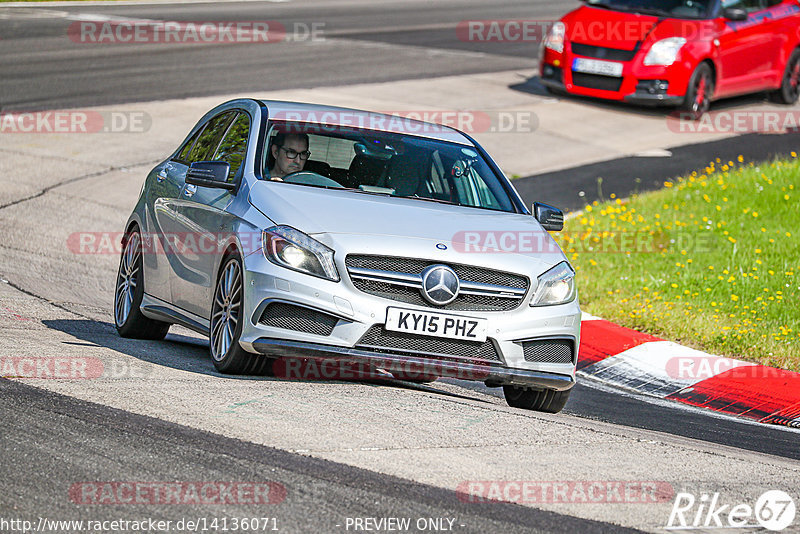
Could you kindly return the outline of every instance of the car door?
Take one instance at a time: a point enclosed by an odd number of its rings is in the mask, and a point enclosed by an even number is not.
[[[776,30],[765,0],[722,0],[722,7],[744,9],[748,14],[748,18],[743,21],[723,20],[721,26],[722,30],[718,38],[718,64],[719,68],[716,95],[723,96],[756,91],[764,87],[765,77],[770,75],[774,65],[778,47],[777,36],[772,33]]]
[[[186,166],[184,162],[205,128],[201,126],[181,147],[172,158],[155,168],[148,180],[148,186],[145,191],[146,213],[146,231],[143,232],[144,250],[150,252],[143,255],[143,260],[147,293],[160,299],[171,302],[170,274],[172,270],[175,221],[177,214],[177,201],[184,184]]]
[[[774,87],[780,83],[784,72],[787,57],[783,52],[798,42],[796,38],[800,37],[800,29],[797,24],[800,19],[800,7],[797,2],[787,2],[783,0],[765,0],[765,19],[763,25],[765,39],[770,39],[770,47],[768,51],[768,58],[771,64],[767,67],[768,72],[763,79],[764,88]]]
[[[180,269],[175,269],[171,282],[173,298],[176,305],[200,317],[207,318],[215,281],[213,276],[222,251],[221,244],[233,224],[233,216],[228,213],[227,208],[234,199],[234,192],[222,189],[185,184],[180,195],[178,221],[184,236]],[[217,142],[210,145],[201,158],[192,161],[226,161],[230,166],[228,181],[233,183],[240,178],[240,170],[245,157],[251,121],[247,113],[242,111],[230,111],[226,117],[214,126]]]
[[[190,164],[196,161],[204,161],[208,154],[214,152],[230,122],[237,113],[226,111],[215,116],[207,122],[198,136],[190,151],[181,158],[175,158],[171,161],[172,169],[178,188],[174,198],[170,198],[161,208],[163,222],[161,226],[169,242],[165,257],[169,263],[169,284],[172,304],[187,310],[186,303],[193,299],[187,292],[194,285],[201,285],[207,282],[203,278],[204,274],[190,269],[188,265],[196,252],[194,245],[198,233],[196,228],[186,220],[182,208],[186,201],[186,188],[185,177]],[[188,285],[182,286],[175,283],[176,278],[189,281]]]

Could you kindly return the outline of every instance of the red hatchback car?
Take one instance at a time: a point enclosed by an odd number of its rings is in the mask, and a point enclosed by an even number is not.
[[[551,91],[641,104],[678,106],[695,119],[708,110],[711,100],[749,93],[769,91],[776,102],[792,104],[798,100],[800,65],[800,0],[588,0],[585,5],[569,13],[551,27],[542,44],[540,70],[541,82]]]

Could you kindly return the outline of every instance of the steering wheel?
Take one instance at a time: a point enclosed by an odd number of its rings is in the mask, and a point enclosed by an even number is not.
[[[304,185],[319,186],[344,188],[338,182],[314,172],[301,170],[286,175],[281,179],[285,182]]]

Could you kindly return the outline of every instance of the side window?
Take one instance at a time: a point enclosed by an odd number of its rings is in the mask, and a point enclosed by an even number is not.
[[[185,144],[180,150],[178,154],[175,159],[178,161],[188,161],[188,156],[196,141],[203,131],[203,128],[200,128]]]
[[[227,111],[211,119],[203,130],[200,136],[186,159],[190,163],[210,160],[230,123],[236,115],[236,111]]]
[[[227,161],[230,165],[230,172],[228,178],[228,182],[232,182],[245,157],[250,129],[250,121],[247,113],[240,113],[233,122],[215,152],[212,159]]]

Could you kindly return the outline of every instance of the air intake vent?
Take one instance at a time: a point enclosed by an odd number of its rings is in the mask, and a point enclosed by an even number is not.
[[[574,85],[594,89],[610,91],[619,91],[623,80],[621,77],[614,77],[601,75],[581,73],[573,71],[572,74],[572,81]]]
[[[637,50],[627,50],[602,47],[576,43],[571,44],[571,51],[576,55],[606,60],[626,62],[631,61],[635,56]]]
[[[322,336],[330,336],[339,319],[331,315],[307,308],[285,303],[276,302],[268,305],[262,314],[259,323],[266,326],[309,333]]]
[[[538,340],[526,341],[521,343],[524,353],[524,358],[526,362],[547,363],[573,363],[573,351],[574,341],[566,339],[549,339],[547,340]]]
[[[436,357],[447,356],[459,358],[483,360],[499,362],[500,358],[492,342],[488,340],[484,343],[450,339],[442,339],[386,330],[380,325],[374,325],[361,339],[355,347],[374,351],[394,353],[406,353],[411,355]]]

